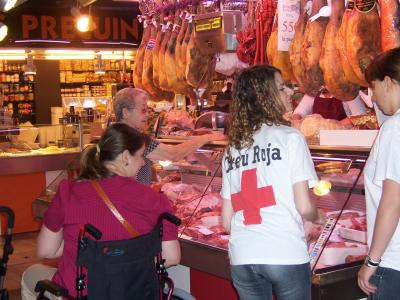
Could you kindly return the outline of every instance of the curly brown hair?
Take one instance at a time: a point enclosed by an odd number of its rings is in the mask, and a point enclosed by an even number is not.
[[[263,124],[272,125],[289,125],[291,124],[282,117],[286,111],[285,107],[280,98],[279,92],[275,80],[275,74],[280,72],[280,70],[268,65],[255,65],[240,72],[234,84],[233,97],[232,113],[229,130],[229,145],[239,150],[251,147],[254,141],[253,134],[260,129]]]

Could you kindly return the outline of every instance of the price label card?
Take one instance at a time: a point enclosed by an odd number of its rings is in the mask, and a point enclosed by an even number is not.
[[[279,0],[278,3],[278,51],[288,51],[291,42],[294,36],[295,30],[295,25],[299,17],[300,11],[300,0]]]

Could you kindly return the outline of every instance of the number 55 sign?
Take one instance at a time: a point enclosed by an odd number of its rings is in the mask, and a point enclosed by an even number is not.
[[[278,51],[288,51],[289,47],[294,35],[295,29],[295,25],[298,19],[300,11],[300,0],[278,0]]]

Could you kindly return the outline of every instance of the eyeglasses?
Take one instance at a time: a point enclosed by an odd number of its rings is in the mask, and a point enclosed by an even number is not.
[[[141,108],[141,113],[144,114],[151,112],[151,108],[143,108],[142,110]],[[138,108],[132,107],[127,107],[126,109],[130,111],[137,109]]]

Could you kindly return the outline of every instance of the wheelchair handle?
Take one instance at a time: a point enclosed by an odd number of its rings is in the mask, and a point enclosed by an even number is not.
[[[159,218],[159,222],[160,222],[164,219],[165,219],[170,222],[178,226],[181,224],[181,219],[180,219],[174,215],[173,215],[169,213],[165,212],[161,214]]]
[[[102,232],[94,226],[90,224],[85,224],[84,227],[85,231],[87,232],[93,237],[97,240],[101,239],[102,235]]]
[[[14,226],[15,219],[15,215],[12,209],[8,207],[4,206],[0,206],[0,214],[3,213],[7,214],[8,216],[8,225],[7,225],[9,229],[12,229]]]

